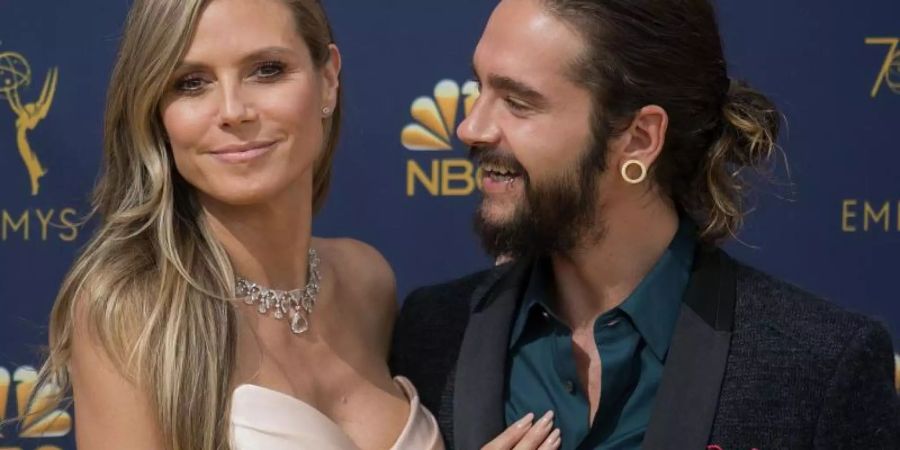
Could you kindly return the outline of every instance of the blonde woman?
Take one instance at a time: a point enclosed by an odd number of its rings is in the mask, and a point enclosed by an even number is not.
[[[419,403],[415,389],[403,378],[392,379],[385,361],[396,309],[393,273],[384,259],[371,247],[353,240],[312,238],[310,220],[325,198],[340,113],[340,57],[321,6],[314,0],[136,0],[132,6],[110,84],[105,130],[105,159],[94,202],[101,221],[95,236],[68,274],[52,313],[49,357],[41,379],[72,388],[76,413],[76,441],[81,449],[390,449],[416,450],[444,448],[434,419]]]

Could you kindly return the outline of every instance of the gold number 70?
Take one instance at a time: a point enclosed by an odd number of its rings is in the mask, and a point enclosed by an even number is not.
[[[871,92],[871,97],[875,97],[880,89],[882,82],[888,79],[889,72],[893,61],[898,56],[897,51],[898,43],[900,43],[900,38],[874,37],[870,38],[866,38],[864,42],[868,45],[885,45],[889,46],[885,59]]]

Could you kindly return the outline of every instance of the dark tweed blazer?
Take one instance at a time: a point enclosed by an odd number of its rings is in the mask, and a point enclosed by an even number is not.
[[[643,445],[645,449],[703,449],[713,445],[725,450],[830,448],[853,449],[900,449],[900,400],[895,392],[892,341],[883,327],[868,318],[845,311],[733,260],[719,249],[702,247],[698,252]],[[436,415],[449,449],[476,450],[504,430],[503,401],[506,372],[506,354],[513,315],[526,283],[531,262],[521,260],[444,284],[418,289],[405,300],[395,331],[391,360],[392,372],[408,376],[418,389],[423,403]]]

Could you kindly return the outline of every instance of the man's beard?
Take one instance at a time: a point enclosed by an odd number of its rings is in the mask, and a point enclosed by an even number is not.
[[[475,214],[475,228],[487,253],[495,257],[507,257],[516,259],[533,255],[554,254],[567,254],[580,245],[598,241],[602,238],[604,229],[598,218],[599,206],[597,202],[599,178],[604,168],[605,147],[600,147],[595,139],[575,166],[568,168],[548,181],[533,184],[524,169],[519,172],[525,188],[525,199],[517,205],[512,217],[498,224],[486,221],[482,210],[484,201]],[[483,162],[491,160],[499,163],[504,157],[492,154],[493,150],[472,148],[472,156],[476,161]],[[516,161],[506,161],[507,165],[522,167]]]

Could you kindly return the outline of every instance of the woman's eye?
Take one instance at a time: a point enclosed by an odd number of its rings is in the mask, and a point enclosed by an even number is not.
[[[266,62],[259,65],[254,74],[261,78],[274,78],[280,75],[284,72],[284,63],[276,62]]]
[[[203,88],[205,84],[205,80],[201,78],[197,77],[190,77],[179,80],[175,86],[176,91],[184,93],[194,93],[198,92]]]

